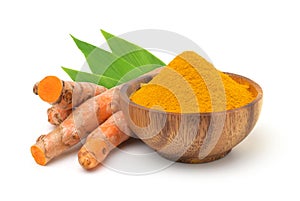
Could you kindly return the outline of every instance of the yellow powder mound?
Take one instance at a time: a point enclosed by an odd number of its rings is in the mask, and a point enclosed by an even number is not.
[[[157,75],[147,84],[143,84],[140,89],[131,96],[131,100],[136,103],[143,106],[168,111],[166,112],[190,113],[203,112],[222,111],[237,108],[245,105],[251,102],[254,98],[252,94],[249,90],[249,86],[240,84],[235,81],[227,75],[217,70],[214,66],[199,55],[191,51],[186,51],[177,56]]]

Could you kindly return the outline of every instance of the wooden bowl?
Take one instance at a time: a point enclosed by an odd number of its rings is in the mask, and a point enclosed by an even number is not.
[[[261,87],[253,81],[245,77],[230,73],[226,73],[233,79],[239,83],[243,84],[247,83],[250,87],[250,90],[256,98],[250,103],[242,107],[222,112],[200,113],[174,113],[151,109],[136,104],[129,99],[130,95],[140,88],[140,84],[149,82],[155,75],[147,75],[127,83],[120,88],[120,105],[129,127],[136,135],[139,138],[165,158],[174,161],[189,163],[200,163],[213,161],[221,158],[225,156],[250,133],[258,120],[261,109],[263,97],[263,93]]]

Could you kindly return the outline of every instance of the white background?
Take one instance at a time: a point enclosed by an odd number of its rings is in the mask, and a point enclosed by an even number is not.
[[[299,124],[299,77],[296,70],[300,67],[300,19],[300,8],[296,2],[288,0],[282,1],[168,1],[83,1],[79,3],[75,1],[11,1],[0,2],[0,13],[1,117],[0,176],[1,188],[0,199],[61,200],[106,200],[110,199],[119,200],[123,199],[138,200],[170,200],[174,199],[195,200],[246,200],[275,199],[296,200],[300,197],[298,192],[299,170],[299,145],[300,141]],[[99,31],[101,28],[117,35],[136,30],[149,28],[169,30],[188,37],[204,49],[218,69],[247,76],[260,84],[264,91],[264,103],[260,118],[253,132],[224,159],[210,163],[197,165],[177,164],[155,174],[136,176],[122,174],[101,166],[92,172],[84,171],[77,162],[76,151],[67,154],[44,167],[37,165],[32,158],[29,149],[39,135],[50,131],[51,127],[47,122],[45,113],[48,106],[32,94],[32,85],[46,75],[56,75],[64,79],[69,79],[60,68],[61,65],[78,69],[84,64],[84,58],[68,34],[97,45],[103,44],[104,40]],[[114,153],[112,160],[119,160],[118,155]]]

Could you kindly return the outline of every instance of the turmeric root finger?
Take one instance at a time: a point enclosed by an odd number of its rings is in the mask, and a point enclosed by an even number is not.
[[[42,165],[46,165],[50,160],[68,150],[69,148],[78,143],[103,122],[112,115],[115,109],[119,108],[112,105],[116,90],[115,88],[105,92],[86,101],[82,104],[73,112],[57,127],[51,132],[46,135],[43,135],[38,138],[36,142],[31,148],[31,152],[33,157],[38,164]]]
[[[41,99],[49,103],[56,103],[60,98],[61,94],[63,90],[64,85],[63,83],[58,77],[54,76],[47,76],[39,82],[34,85],[34,91],[37,91],[37,93]]]
[[[48,122],[53,125],[58,126],[60,124],[71,114],[72,110],[73,109],[63,109],[57,106],[58,105],[54,105],[47,110]]]
[[[120,111],[113,115],[97,128],[88,136],[86,141],[82,148],[78,151],[78,160],[81,166],[86,169],[91,169],[95,167],[102,162],[113,149],[120,144],[125,141],[130,137],[124,133],[129,134],[130,131],[127,125],[122,112]]]
[[[97,85],[92,83],[86,82],[81,82],[63,81],[55,76],[46,76],[45,78],[35,84],[33,88],[34,93],[39,95],[42,100],[51,104],[58,104],[61,108],[66,109],[70,109],[79,105],[88,99],[92,97],[100,94],[107,90],[105,87]]]

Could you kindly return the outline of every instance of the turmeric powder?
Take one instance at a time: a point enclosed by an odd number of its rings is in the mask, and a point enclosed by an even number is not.
[[[212,64],[196,53],[191,51],[186,51],[177,56],[158,74],[147,84],[143,84],[140,89],[130,96],[131,100],[136,103],[145,107],[163,110],[167,112],[195,113],[200,112],[215,112],[229,110],[243,106],[249,103],[254,99],[253,95],[249,90],[249,86],[247,85],[239,84],[228,75],[217,70]]]

